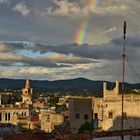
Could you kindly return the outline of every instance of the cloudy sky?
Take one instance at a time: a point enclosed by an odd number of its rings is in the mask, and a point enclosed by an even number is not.
[[[127,24],[126,55],[127,60],[126,63],[126,74],[125,80],[129,82],[140,82],[140,78],[138,74],[140,73],[140,65],[139,61],[140,51],[140,0],[0,0],[0,78],[13,78],[17,79],[22,78],[29,77],[30,79],[47,80],[70,79],[75,78],[82,77],[94,80],[107,80],[114,81],[117,79],[121,82],[121,72],[122,66],[121,59],[121,55],[123,47],[123,23],[126,19]]]

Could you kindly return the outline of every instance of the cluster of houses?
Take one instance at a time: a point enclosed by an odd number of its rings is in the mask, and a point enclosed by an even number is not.
[[[122,102],[122,96],[119,92],[119,83],[120,82],[116,81],[116,87],[110,90],[107,89],[107,84],[108,83],[104,82],[103,89],[103,97],[98,97],[68,96],[64,96],[60,97],[57,106],[62,108],[65,107],[65,111],[64,109],[57,111],[56,106],[50,108],[46,107],[46,100],[43,98],[33,99],[33,88],[30,87],[30,82],[28,78],[26,81],[25,88],[22,89],[22,101],[13,103],[10,102],[11,96],[10,92],[6,94],[4,93],[0,93],[0,126],[1,132],[12,131],[10,132],[35,131],[42,131],[48,133],[75,133],[79,132],[79,128],[85,123],[87,122],[91,125],[94,130],[103,130],[107,131],[112,130],[121,130]],[[129,94],[124,94],[124,110],[123,114],[124,122],[124,129],[139,128],[140,124],[140,94]]]

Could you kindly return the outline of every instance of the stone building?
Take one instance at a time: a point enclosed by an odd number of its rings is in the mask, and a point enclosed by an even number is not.
[[[119,83],[120,82],[116,81],[116,86],[114,89],[110,90],[107,89],[107,85],[106,82],[104,83],[103,90],[103,98],[94,98],[93,106],[94,112],[93,118],[95,119],[98,118],[99,123],[99,127],[104,130],[119,130],[121,129],[122,103],[122,97],[120,93],[119,95]],[[124,123],[124,129],[137,128],[139,128],[140,124],[140,95],[138,94],[125,94],[124,92],[124,109],[123,113]]]
[[[54,130],[55,126],[57,126],[63,124],[64,120],[64,116],[60,114],[54,113],[56,112],[49,111],[45,111],[41,113],[41,130],[46,131],[44,132],[50,133]]]
[[[69,117],[70,125],[72,133],[74,133],[78,132],[78,130],[82,124],[84,124],[86,122],[92,123],[92,98],[81,97],[79,98],[71,98],[69,101]]]
[[[43,109],[45,106],[45,99],[34,99],[33,102],[33,107],[36,109],[40,108],[38,109]]]
[[[29,79],[28,80],[27,78],[25,87],[26,88],[22,89],[22,96],[23,102],[19,102],[18,104],[12,103],[10,99],[11,99],[11,94],[5,94],[5,96],[3,92],[3,94],[0,94],[0,123],[3,124],[14,124],[14,119],[13,119],[15,115],[29,116],[31,112],[31,109],[29,105],[30,104],[32,103],[32,88],[30,88]]]
[[[10,104],[12,101],[12,93],[7,93],[3,92],[5,93],[0,93],[0,105],[5,104]]]
[[[13,117],[16,113],[17,115],[20,114],[24,116],[28,116],[29,114],[29,107],[24,105],[17,105],[19,106],[15,105],[9,104],[11,105],[1,105],[0,108],[0,123],[3,124],[7,123],[7,124],[11,123],[12,125],[13,121]]]
[[[58,102],[57,105],[62,106],[66,106],[67,109],[69,105],[69,98],[70,100],[71,96],[66,95],[68,96],[64,96],[60,97]]]

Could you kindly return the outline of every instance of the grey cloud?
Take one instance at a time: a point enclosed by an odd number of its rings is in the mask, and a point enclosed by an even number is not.
[[[82,44],[81,45],[74,43],[70,44],[54,45],[50,45],[38,43],[29,43],[23,42],[25,43],[20,42],[14,43],[7,43],[11,49],[10,51],[21,50],[29,50],[33,52],[37,52],[41,54],[44,54],[50,52],[67,55],[67,56],[71,55],[75,56],[76,57],[81,57],[81,59],[76,61],[76,60],[73,59],[69,60],[68,59],[66,60],[67,57],[62,60],[58,60],[58,64],[59,62],[64,63],[78,63],[78,62],[81,63],[88,63],[92,61],[92,63],[94,59],[97,60],[107,59],[108,60],[116,60],[120,59],[123,46],[123,39],[121,38],[115,38],[108,43],[100,45],[96,45]],[[139,38],[140,34],[128,37],[126,43],[128,47],[127,46],[127,50],[129,57],[135,59],[139,57],[139,51],[136,49],[138,48],[140,44]],[[52,61],[47,58],[43,60],[42,58],[42,62],[46,59],[48,62],[50,61]],[[57,63],[57,60],[53,60],[53,63]],[[135,56],[133,55],[134,53],[135,55]],[[39,59],[41,59],[40,57]]]
[[[121,48],[114,46],[116,45],[109,44],[105,44],[101,46],[100,45],[92,46],[94,45],[83,44],[79,45],[74,43],[72,44],[68,44],[57,46],[43,46],[39,48],[40,47],[36,47],[35,46],[34,51],[38,51],[43,54],[43,53],[50,52],[54,52],[62,54],[67,54],[65,55],[73,54],[75,56],[87,58],[96,59],[117,59],[119,56],[120,51],[119,49]]]
[[[7,42],[1,41],[0,44],[0,52],[9,53],[13,53],[17,54],[21,51],[25,50],[29,51],[27,50],[31,50],[32,46],[34,46],[34,43],[22,41],[23,42],[19,41],[10,42],[6,41]]]
[[[20,54],[19,55],[17,51],[18,49],[25,50],[29,47],[31,47],[30,50],[32,47],[32,45],[28,43],[28,47],[27,48],[27,43],[21,44],[20,42],[18,46],[18,43],[15,44],[14,42],[11,46],[11,42],[8,47],[8,45],[4,45],[7,47],[5,48],[0,48],[1,52],[0,59],[0,64],[3,66],[7,65],[12,66],[16,65],[25,66],[29,66],[48,67],[53,68],[58,67],[56,68],[63,67],[71,67],[72,64],[76,64],[91,63],[97,63],[97,62],[90,59],[79,58],[71,56],[65,56],[57,55],[53,57],[39,57],[33,58],[30,56],[25,56]],[[21,64],[16,64],[16,63],[20,63]],[[14,53],[15,50],[16,53]],[[25,45],[26,47],[23,46]],[[23,47],[20,47],[21,46]],[[13,54],[12,52],[13,51]]]
[[[31,57],[29,57],[22,55],[13,54],[7,53],[3,53],[5,54],[0,54],[0,65],[3,66],[15,66],[17,65],[22,66],[26,66],[33,67],[31,66],[44,67],[48,67],[52,68],[61,67],[69,67],[69,65],[67,64],[59,64],[59,65],[54,62],[50,62],[45,60],[44,61],[39,59],[35,59]],[[21,64],[16,64],[19,63]]]
[[[8,2],[8,0],[0,0],[0,4],[3,4]]]
[[[127,37],[126,35],[126,44],[132,47],[140,47],[140,34],[138,34],[133,36],[129,36]],[[115,38],[117,39],[113,39],[112,42],[117,45],[120,46],[122,45],[123,39],[121,38]]]
[[[13,11],[17,11],[18,12],[22,14],[20,15],[26,16],[30,13],[30,9],[26,6],[25,2],[21,2],[17,3],[15,7],[12,8]]]
[[[58,66],[58,64],[54,62],[50,62],[46,60],[35,59],[31,59],[31,60],[25,63],[29,66],[45,67],[53,68],[66,67],[70,67],[70,65],[68,64],[59,64]]]
[[[2,40],[25,40],[32,41],[30,40],[39,41],[44,41],[52,43],[57,43],[61,44],[74,41],[73,40],[74,33],[81,21],[82,20],[78,18],[74,21],[66,17],[61,18],[59,17],[52,17],[47,15],[45,16],[41,16],[40,13],[46,8],[50,6],[54,6],[52,0],[39,0],[41,1],[35,0],[25,1],[31,11],[29,15],[25,18],[24,18],[16,12],[12,11],[12,8],[20,1],[16,0],[12,0],[8,6],[2,5],[0,5],[0,20],[3,20],[3,22],[0,22],[0,30],[5,30],[8,34],[0,33],[1,39]],[[121,25],[120,25],[122,21],[126,18],[131,25],[131,34],[133,30],[134,32],[138,30],[139,26],[139,15],[140,10],[136,6],[138,5],[138,1],[124,0],[125,1],[120,0],[117,2],[118,0],[115,2],[114,1],[104,2],[102,1],[100,6],[102,6],[102,3],[106,3],[111,6],[110,2],[111,4],[115,3],[118,6],[120,4],[131,6],[131,8],[136,13],[129,13],[125,12],[126,16],[114,15],[106,15],[90,14],[89,16],[89,20],[87,21],[89,25],[89,28],[94,28],[93,32],[96,37],[98,37],[98,32],[102,32],[102,28],[105,26],[107,28],[113,27],[117,27],[117,31],[109,36],[105,35],[106,36],[112,39],[112,38],[117,37],[120,33],[120,29],[118,29]],[[74,0],[70,0],[70,2],[75,2]],[[77,0],[76,2],[78,3],[81,2]]]
[[[0,59],[0,66],[12,66],[12,63],[11,62],[1,61]]]

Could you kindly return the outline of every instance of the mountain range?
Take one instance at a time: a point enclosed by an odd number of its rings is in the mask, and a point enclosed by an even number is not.
[[[30,80],[30,86],[35,89],[42,90],[57,90],[55,91],[64,90],[79,90],[77,91],[83,90],[87,90],[95,92],[102,92],[103,88],[103,82],[105,81],[96,81],[90,80],[83,78],[77,78],[75,79],[64,80],[50,81],[46,80],[42,81],[36,80]],[[0,81],[0,89],[23,89],[21,88],[25,87],[25,79],[9,79],[1,78]],[[125,83],[125,90],[138,89],[140,89],[140,83],[134,83],[136,84],[129,83]],[[115,87],[115,83],[113,82],[107,81],[108,89],[113,89]],[[119,85],[121,90],[121,82]]]

